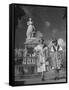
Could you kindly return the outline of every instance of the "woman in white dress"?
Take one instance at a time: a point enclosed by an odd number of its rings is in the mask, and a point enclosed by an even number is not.
[[[37,72],[41,72],[42,74],[42,80],[45,80],[44,72],[46,71],[45,64],[45,57],[43,51],[43,40],[40,40],[39,46],[38,44],[34,49],[38,58],[37,63]]]

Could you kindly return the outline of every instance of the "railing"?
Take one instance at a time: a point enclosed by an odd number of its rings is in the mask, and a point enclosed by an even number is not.
[[[29,64],[33,65],[36,65],[37,63],[37,59],[39,59],[35,56],[25,56],[27,57],[23,57],[23,64],[31,65]]]

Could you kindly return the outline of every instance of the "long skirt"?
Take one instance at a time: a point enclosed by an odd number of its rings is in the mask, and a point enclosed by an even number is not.
[[[37,72],[41,72],[46,71],[45,64],[45,58],[41,55],[39,53],[38,57],[37,66]]]
[[[58,52],[55,52],[50,54],[51,56],[52,63],[52,67],[54,67],[54,69],[60,69],[61,65],[61,57]]]

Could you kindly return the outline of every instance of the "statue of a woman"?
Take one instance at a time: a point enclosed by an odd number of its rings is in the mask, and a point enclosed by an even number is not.
[[[35,29],[31,18],[29,18],[29,21],[27,23],[28,26],[26,34],[27,38],[27,39],[31,39],[33,36],[33,30]]]

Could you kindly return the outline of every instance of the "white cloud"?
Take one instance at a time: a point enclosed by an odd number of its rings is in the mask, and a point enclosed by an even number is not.
[[[48,21],[46,21],[45,24],[48,28],[50,26],[50,22]]]

